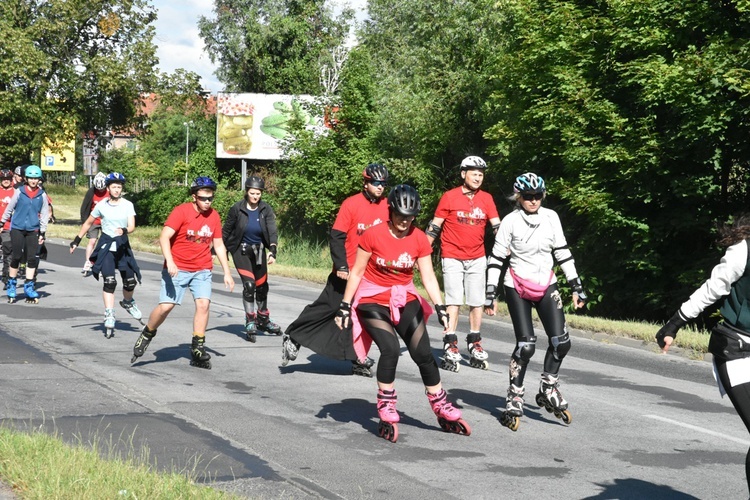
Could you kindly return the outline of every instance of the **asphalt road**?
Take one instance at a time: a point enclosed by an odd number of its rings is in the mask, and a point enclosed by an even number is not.
[[[45,428],[72,442],[97,442],[114,453],[145,456],[159,469],[187,471],[216,488],[252,498],[575,498],[598,499],[627,498],[748,498],[743,466],[750,439],[728,400],[719,397],[708,362],[691,360],[678,352],[659,356],[655,346],[573,331],[572,348],[561,370],[561,389],[569,401],[573,420],[568,427],[534,403],[545,343],[543,339],[527,373],[527,407],[519,431],[513,432],[499,423],[508,381],[507,364],[514,341],[508,320],[484,319],[484,345],[490,355],[490,369],[484,372],[464,364],[458,373],[440,371],[449,397],[461,407],[474,432],[468,437],[441,432],[425,397],[417,369],[404,351],[396,380],[401,417],[399,441],[394,444],[378,438],[374,380],[350,375],[350,363],[330,360],[303,349],[297,361],[280,368],[280,336],[259,336],[256,344],[244,341],[240,286],[229,294],[216,273],[207,344],[214,367],[208,371],[188,366],[193,308],[189,298],[164,324],[144,357],[132,366],[130,360],[140,325],[118,307],[116,337],[103,338],[101,283],[81,276],[82,250],[70,257],[67,246],[53,243],[39,279],[41,299],[38,305],[0,302],[0,368],[2,375],[0,422],[20,428]],[[273,318],[285,328],[319,294],[320,286],[272,276],[269,302]],[[137,302],[146,316],[158,299],[160,259],[145,255],[138,257],[144,271],[144,282],[136,291]],[[429,327],[435,354],[440,355],[441,335],[434,318]],[[466,332],[466,318],[459,325]]]

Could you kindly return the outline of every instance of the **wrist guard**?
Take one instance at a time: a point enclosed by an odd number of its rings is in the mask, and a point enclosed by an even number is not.
[[[687,324],[687,320],[679,310],[668,320],[668,322],[660,328],[655,337],[658,344],[661,348],[665,347],[664,337],[676,338],[678,330]]]
[[[336,318],[340,320],[342,329],[345,329],[349,327],[351,320],[351,304],[347,302],[342,301],[336,314]]]
[[[450,327],[449,326],[450,320],[450,316],[447,311],[447,307],[442,304],[437,304],[433,307],[435,307],[436,315],[437,313],[439,323],[446,328]]]
[[[487,307],[492,307],[496,297],[496,285],[487,284],[486,287],[486,294],[484,306]]]
[[[72,242],[70,243],[70,247],[73,248],[78,247],[81,241],[81,237],[80,236],[76,236]]]
[[[587,296],[583,288],[582,283],[580,277],[575,278],[568,281],[568,285],[570,286],[572,293],[578,294],[579,300],[587,302]]]

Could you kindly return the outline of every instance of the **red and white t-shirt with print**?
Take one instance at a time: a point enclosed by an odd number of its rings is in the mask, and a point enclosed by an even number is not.
[[[361,235],[369,228],[388,220],[389,212],[387,200],[383,198],[371,203],[362,192],[348,198],[342,203],[332,229],[346,233],[345,247],[348,267],[352,268],[356,259],[356,253]]]
[[[94,190],[90,211],[91,213],[98,203],[105,199],[109,198],[109,194],[107,190],[98,191]],[[101,226],[101,217],[97,217],[92,224]]]
[[[180,271],[194,272],[204,270],[210,270],[214,267],[211,253],[211,246],[213,239],[222,237],[221,221],[217,212],[212,208],[203,213],[199,212],[193,203],[185,203],[175,207],[166,220],[165,225],[176,231],[170,241],[172,256],[175,264]]]
[[[0,187],[0,217],[1,217],[10,201],[13,196],[15,190],[12,186],[7,189]],[[11,227],[11,220],[9,217],[8,219],[3,227],[4,230],[9,231]]]
[[[492,197],[489,193],[480,190],[475,192],[472,198],[463,193],[463,187],[457,187],[446,192],[442,196],[435,213],[435,217],[444,219],[441,235],[441,251],[442,257],[464,260],[471,260],[485,257],[485,249],[484,244],[486,225],[489,220],[499,216],[496,206]]]
[[[360,239],[360,247],[371,254],[364,273],[364,278],[371,282],[381,286],[388,287],[396,285],[408,285],[413,279],[414,267],[419,257],[428,256],[433,252],[424,232],[416,227],[411,226],[405,237],[397,238],[390,232],[389,224],[385,223],[373,227],[364,232]],[[390,291],[370,297],[363,297],[359,303],[369,303],[388,304],[390,300]],[[407,300],[417,299],[412,294],[408,294]]]

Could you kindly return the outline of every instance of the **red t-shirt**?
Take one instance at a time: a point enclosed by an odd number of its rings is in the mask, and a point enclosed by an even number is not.
[[[496,206],[492,197],[489,193],[482,191],[477,191],[471,199],[463,193],[462,187],[457,187],[446,192],[442,196],[435,213],[435,217],[444,219],[441,235],[441,251],[443,257],[467,260],[485,257],[484,241],[486,224],[491,219],[499,216]]]
[[[371,254],[364,273],[364,278],[378,285],[388,287],[396,285],[408,285],[413,279],[414,267],[418,258],[430,255],[432,251],[431,247],[424,232],[412,225],[406,236],[402,238],[397,238],[391,234],[388,224],[380,224],[364,232],[360,239],[360,247]],[[366,303],[388,304],[390,300],[390,291],[370,297],[364,298],[359,302]],[[408,300],[417,298],[409,294]]]
[[[386,199],[382,198],[372,203],[361,193],[347,198],[342,204],[333,225],[333,229],[346,233],[345,247],[348,267],[352,268],[356,259],[356,254],[360,237],[368,228],[387,221],[389,217],[388,203]]]
[[[106,189],[101,191],[101,194],[99,194],[99,191],[94,191],[91,205],[90,212],[92,212],[98,203],[104,199],[110,197]],[[101,225],[101,218],[97,217],[94,221],[94,225]]]
[[[0,216],[1,218],[14,193],[15,189],[11,186],[10,188],[6,189],[0,188]],[[11,226],[11,219],[9,218],[3,227],[4,230],[10,230]]]
[[[166,220],[165,225],[176,231],[170,241],[172,255],[175,264],[181,271],[194,272],[202,270],[209,270],[213,268],[213,262],[210,249],[214,238],[222,238],[221,218],[213,208],[204,213],[199,213],[193,203],[185,203],[175,207]]]

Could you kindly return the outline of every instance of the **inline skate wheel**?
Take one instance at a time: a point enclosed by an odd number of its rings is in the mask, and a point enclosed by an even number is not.
[[[37,298],[26,298],[25,302],[29,304],[37,304],[39,303],[39,299]]]
[[[139,357],[134,355],[131,360],[131,364],[135,363],[138,358]]]
[[[454,421],[449,421],[443,418],[439,418],[438,422],[440,426],[443,431],[452,433],[461,434],[468,436],[471,434],[471,429],[469,425],[465,420],[461,419]]]
[[[569,411],[568,410],[564,410],[559,412],[559,415],[556,414],[557,417],[562,419],[564,423],[569,425],[572,421],[572,417]]]
[[[460,368],[460,364],[456,363],[443,359],[440,364],[440,368],[445,370],[454,372],[458,372]]]
[[[109,339],[113,337],[114,337],[114,329],[112,328],[106,328],[104,334],[105,338]]]
[[[208,361],[201,361],[191,360],[189,365],[199,368],[207,369],[211,370],[211,364],[210,360]]]
[[[378,432],[379,436],[391,442],[395,443],[398,438],[398,425],[395,423],[380,421],[378,428]]]
[[[517,431],[520,425],[520,417],[513,415],[511,415],[506,412],[503,415],[501,424],[513,431]]]
[[[481,361],[473,358],[471,359],[470,360],[470,366],[484,370],[488,370],[489,366],[489,362],[485,360]]]
[[[539,407],[543,407],[547,412],[552,413],[553,409],[550,404],[549,404],[541,393],[537,394],[535,399],[537,404]]]

